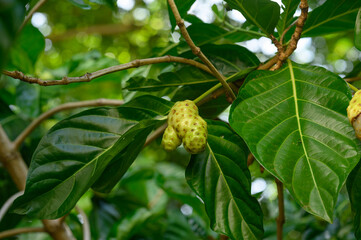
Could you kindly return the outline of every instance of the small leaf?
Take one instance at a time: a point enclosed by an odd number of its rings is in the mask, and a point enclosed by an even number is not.
[[[361,239],[361,187],[360,183],[361,179],[361,162],[359,162],[355,168],[352,171],[349,176],[347,180],[347,186],[348,194],[350,199],[352,211],[354,215],[354,228],[356,239]]]
[[[207,213],[210,219],[212,228],[216,231],[226,235],[235,240],[248,239],[256,240],[262,239],[263,233],[263,220],[262,211],[258,202],[251,194],[251,178],[250,173],[247,167],[247,158],[248,150],[243,140],[230,129],[226,123],[214,121],[208,121],[208,146],[205,152],[197,155],[192,155],[190,162],[186,170],[186,177],[189,184],[197,194],[204,202]]]
[[[355,24],[355,47],[359,50],[361,50],[361,7],[358,12]]]
[[[233,128],[245,141],[253,154],[263,167],[283,182],[293,196],[305,210],[331,223],[338,194],[348,175],[360,159],[361,147],[349,122],[346,115],[346,109],[351,98],[351,94],[346,82],[338,76],[322,68],[296,64],[289,62],[287,66],[276,72],[264,71],[254,71],[247,77],[245,85],[241,89],[238,97],[232,106],[230,116],[230,123]]]
[[[300,0],[282,0],[282,4],[283,3],[285,7],[282,9],[284,10],[280,16],[280,19],[277,26],[277,29],[280,34],[282,34],[285,29],[292,24],[293,20],[293,16],[296,11],[298,6],[300,2]]]
[[[361,7],[361,1],[345,0],[327,0],[324,4],[318,7],[311,12],[310,12],[307,20],[303,29],[302,37],[310,37],[317,36],[330,33],[341,32],[354,29],[355,21],[358,9]]]
[[[145,137],[155,126],[159,121],[142,119],[150,119],[156,116],[154,112],[128,107],[120,107],[116,108],[99,108],[87,110],[62,121],[55,125],[40,142],[33,156],[30,166],[24,195],[16,200],[14,204],[16,214],[26,214],[44,219],[51,219],[61,217],[72,209],[78,200],[101,175],[114,158],[123,161],[118,158],[120,153],[141,136]],[[123,164],[128,167],[129,162]]]
[[[279,19],[280,15],[280,8],[278,4],[269,0],[225,0],[229,5],[232,8],[240,11],[247,20],[256,26],[268,35],[273,33]]]
[[[176,0],[174,1],[176,5],[180,15],[184,19],[188,11],[191,7],[195,1],[196,0]],[[168,4],[168,9],[169,17],[172,29],[173,30],[175,29],[176,25],[176,21],[173,13]]]

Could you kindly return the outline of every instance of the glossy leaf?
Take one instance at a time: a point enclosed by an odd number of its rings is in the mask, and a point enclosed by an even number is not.
[[[293,17],[294,13],[295,13],[300,2],[300,0],[282,0],[282,2],[284,5],[282,14],[280,15],[280,19],[277,26],[277,29],[279,33],[283,33],[283,32],[287,27],[291,25],[294,20]]]
[[[1,38],[0,43],[0,70],[4,64],[8,54],[9,49],[12,45],[18,30],[24,18],[25,14],[25,6],[27,2],[26,0],[0,0],[0,34]]]
[[[359,50],[361,50],[361,8],[360,8],[357,15],[355,25],[355,47]]]
[[[211,44],[206,45],[202,46],[202,51],[222,74],[227,77],[243,71],[245,70],[244,74],[248,74],[252,69],[247,69],[249,68],[258,66],[260,64],[259,60],[256,55],[244,47],[234,44],[223,44],[219,45]],[[191,52],[187,52],[181,56],[188,58],[192,58],[193,56]]]
[[[191,7],[195,1],[196,0],[176,0],[174,1],[181,16],[183,18],[186,16],[187,12]],[[168,9],[169,17],[172,29],[173,31],[176,26],[176,21],[173,13],[168,4]]]
[[[143,77],[134,77],[129,80],[128,85],[124,88],[131,91],[158,91],[162,89],[171,87],[175,88],[182,85],[193,85],[202,83],[217,82],[219,81],[210,74],[199,69],[195,67],[190,66],[186,66],[175,72],[167,72],[162,74],[158,76],[158,79],[146,79]]]
[[[346,109],[351,98],[350,91],[345,81],[336,75],[322,68],[296,64],[289,61],[287,66],[276,72],[264,71],[255,71],[249,75],[244,86],[240,91],[237,99],[232,106],[230,116],[230,123],[232,127],[246,142],[251,151],[258,161],[270,172],[282,181],[293,196],[305,210],[332,223],[332,217],[338,194],[352,168],[356,165],[360,158],[361,147],[346,116]]]
[[[361,1],[345,0],[327,0],[324,4],[310,12],[302,33],[302,37],[309,37],[338,32],[350,30],[354,29],[356,16],[358,10],[361,6]]]
[[[210,44],[214,43],[218,41],[223,42],[230,42],[235,43],[244,41],[249,40],[255,38],[259,38],[266,35],[260,32],[256,31],[258,29],[239,27],[241,28],[235,28],[231,30],[228,30],[220,26],[214,24],[198,23],[194,23],[186,28],[195,44],[203,49],[202,45]],[[182,38],[178,48],[180,53],[187,51],[189,51],[189,47],[185,41]]]
[[[197,194],[204,201],[207,213],[210,219],[212,228],[216,231],[225,234],[234,240],[249,239],[257,240],[262,238],[263,232],[263,222],[262,211],[259,204],[256,199],[252,197],[250,192],[251,182],[251,177],[247,165],[247,158],[248,150],[242,139],[238,136],[223,122],[208,121],[208,146],[205,152],[197,155],[192,155],[190,162],[186,170],[186,177],[189,184]]]
[[[79,199],[102,174],[115,159],[121,162],[119,167],[127,168],[131,164],[128,156],[122,166],[123,159],[119,159],[119,154],[130,145],[139,140],[139,136],[146,137],[159,121],[150,119],[160,114],[155,110],[142,110],[138,108],[125,106],[116,108],[98,108],[85,111],[59,122],[44,136],[34,154],[31,163],[27,180],[25,194],[15,201],[15,213],[25,214],[42,218],[58,218],[71,210]],[[107,181],[114,182],[113,175],[103,183],[109,186]],[[136,158],[133,150],[132,159]],[[117,169],[121,172],[125,169]]]
[[[353,170],[350,174],[347,180],[347,188],[349,197],[351,204],[352,211],[354,215],[354,228],[356,239],[361,239],[361,187],[360,183],[361,179],[361,162],[358,163],[358,164]]]
[[[229,5],[232,8],[240,11],[247,20],[256,26],[268,35],[273,33],[279,19],[280,15],[280,8],[278,4],[272,1],[268,0],[225,0]]]

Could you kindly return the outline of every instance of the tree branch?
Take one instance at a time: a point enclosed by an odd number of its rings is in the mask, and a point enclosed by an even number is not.
[[[79,214],[80,214],[82,222],[83,238],[83,240],[91,240],[91,234],[89,222],[88,218],[86,214],[80,207],[77,206],[75,207]]]
[[[361,80],[361,77],[353,77],[349,78],[344,78],[345,81],[349,83],[352,82],[358,81]]]
[[[18,31],[19,32],[23,29],[26,24],[31,18],[36,11],[48,0],[39,0],[35,5],[30,11],[26,17],[25,18],[23,22]]]
[[[283,183],[276,178],[275,181],[276,181],[278,196],[278,206],[279,212],[278,216],[276,220],[277,224],[277,240],[282,240],[283,236],[283,225],[285,222],[284,202]]]
[[[270,69],[272,70],[276,70],[280,68],[285,60],[294,52],[297,47],[297,44],[301,36],[304,24],[305,24],[308,14],[308,4],[307,0],[301,0],[300,6],[299,6],[301,10],[301,14],[297,20],[296,22],[296,26],[295,30],[287,47],[285,51],[279,49],[278,54],[278,60],[275,66]]]
[[[6,214],[6,213],[13,203],[17,197],[21,196],[21,195],[25,192],[21,191],[19,192],[18,192],[11,196],[3,205],[0,210],[0,222],[1,222],[3,218]]]
[[[181,17],[178,10],[174,0],[168,0],[169,5],[175,17],[176,22],[180,30],[182,35],[189,46],[194,55],[198,56],[199,59],[211,70],[213,74],[222,84],[224,88],[225,88],[228,95],[231,99],[232,101],[236,99],[236,97],[231,88],[225,80],[224,76],[219,72],[209,60],[203,53],[200,48],[195,45],[188,32],[184,24],[184,20]]]
[[[84,107],[101,106],[118,106],[123,104],[124,102],[121,100],[101,99],[98,99],[94,100],[83,101],[67,103],[58,106],[44,113],[34,120],[30,125],[25,128],[19,136],[15,139],[13,143],[15,149],[18,149],[22,143],[39,124],[51,116],[61,111],[78,108]]]
[[[0,239],[8,238],[13,236],[25,233],[46,232],[44,231],[46,230],[42,227],[28,227],[30,228],[25,228],[13,229],[1,232],[0,233]]]
[[[92,80],[111,73],[128,69],[133,68],[137,68],[141,66],[160,63],[170,62],[174,62],[186,64],[194,66],[198,68],[211,74],[213,74],[208,67],[201,63],[193,60],[180,57],[170,56],[169,55],[165,56],[145,59],[139,59],[123,64],[99,70],[95,72],[91,73],[86,73],[85,75],[78,77],[64,77],[60,80],[42,80],[38,78],[27,76],[23,73],[19,71],[10,71],[4,70],[3,74],[22,81],[30,83],[34,83],[42,86],[65,85],[72,83],[87,82],[93,81]]]

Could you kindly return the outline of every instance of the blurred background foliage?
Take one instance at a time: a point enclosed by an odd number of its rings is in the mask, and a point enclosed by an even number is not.
[[[71,0],[67,1],[49,1],[32,17],[31,21],[18,36],[12,46],[5,69],[10,70],[19,70],[27,74],[46,79],[58,79],[64,76],[77,76],[111,66],[128,62],[132,60],[175,53],[187,55],[188,49],[177,31],[171,33],[171,28],[166,1],[154,0],[82,1]],[[182,149],[170,154],[162,150],[159,138],[144,150],[110,195],[103,195],[90,191],[80,200],[79,206],[85,210],[90,220],[93,239],[164,239],[168,240],[195,239],[219,239],[219,235],[210,230],[209,223],[202,203],[189,188],[184,177],[184,170],[190,155]],[[62,103],[99,98],[128,99],[135,94],[123,89],[130,76],[141,76],[147,78],[153,78],[166,71],[176,71],[178,66],[171,64],[160,64],[107,75],[89,83],[73,84],[66,86],[41,87],[20,82],[3,75],[0,76],[0,121],[11,139],[15,138],[28,123],[42,113]],[[216,43],[236,43],[247,48],[257,56],[261,62],[265,61],[276,53],[276,48],[272,45],[270,40],[256,33],[250,36],[240,34],[237,30],[240,26],[247,27],[244,17],[238,12],[229,10],[221,0],[197,0],[185,18],[191,34],[197,44]],[[301,38],[297,49],[290,59],[296,62],[322,66],[344,77],[357,77],[361,75],[360,51],[354,47],[354,31],[344,31],[313,38]],[[287,240],[300,239],[354,239],[350,206],[346,191],[342,190],[335,213],[335,220],[333,224],[329,224],[307,213],[299,207],[286,191],[285,197],[286,219],[284,230]],[[250,167],[253,178],[252,192],[257,195],[263,209],[266,235],[264,239],[276,239],[277,192],[274,180],[269,174],[260,172],[260,167],[256,162]],[[58,113],[40,126],[22,146],[21,151],[25,160],[29,163],[33,152],[43,134],[58,121],[82,109]],[[6,221],[0,222],[0,231],[14,227],[31,226],[40,226],[40,221],[7,213]],[[0,167],[0,206],[17,190],[4,169]],[[81,219],[74,210],[66,220],[79,240],[82,236]],[[49,239],[47,234],[32,234],[19,235],[13,239]],[[322,4],[324,1],[311,0],[309,5],[311,10]],[[160,91],[153,94],[173,96],[171,92]],[[225,37],[221,32],[226,30],[235,32]],[[27,5],[27,9],[31,8],[37,1],[32,1]],[[226,114],[221,114],[220,118],[227,120]],[[361,82],[355,82],[356,86],[361,87]],[[297,9],[295,17],[301,13]]]

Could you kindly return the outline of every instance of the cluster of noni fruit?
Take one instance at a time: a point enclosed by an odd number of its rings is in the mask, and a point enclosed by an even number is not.
[[[175,150],[183,141],[183,146],[188,152],[192,154],[196,154],[204,151],[207,143],[207,123],[199,116],[198,109],[194,102],[190,100],[186,100],[184,101],[176,102],[174,106],[172,107],[168,116],[168,126],[165,131],[162,140],[162,145],[164,149],[170,151]]]

